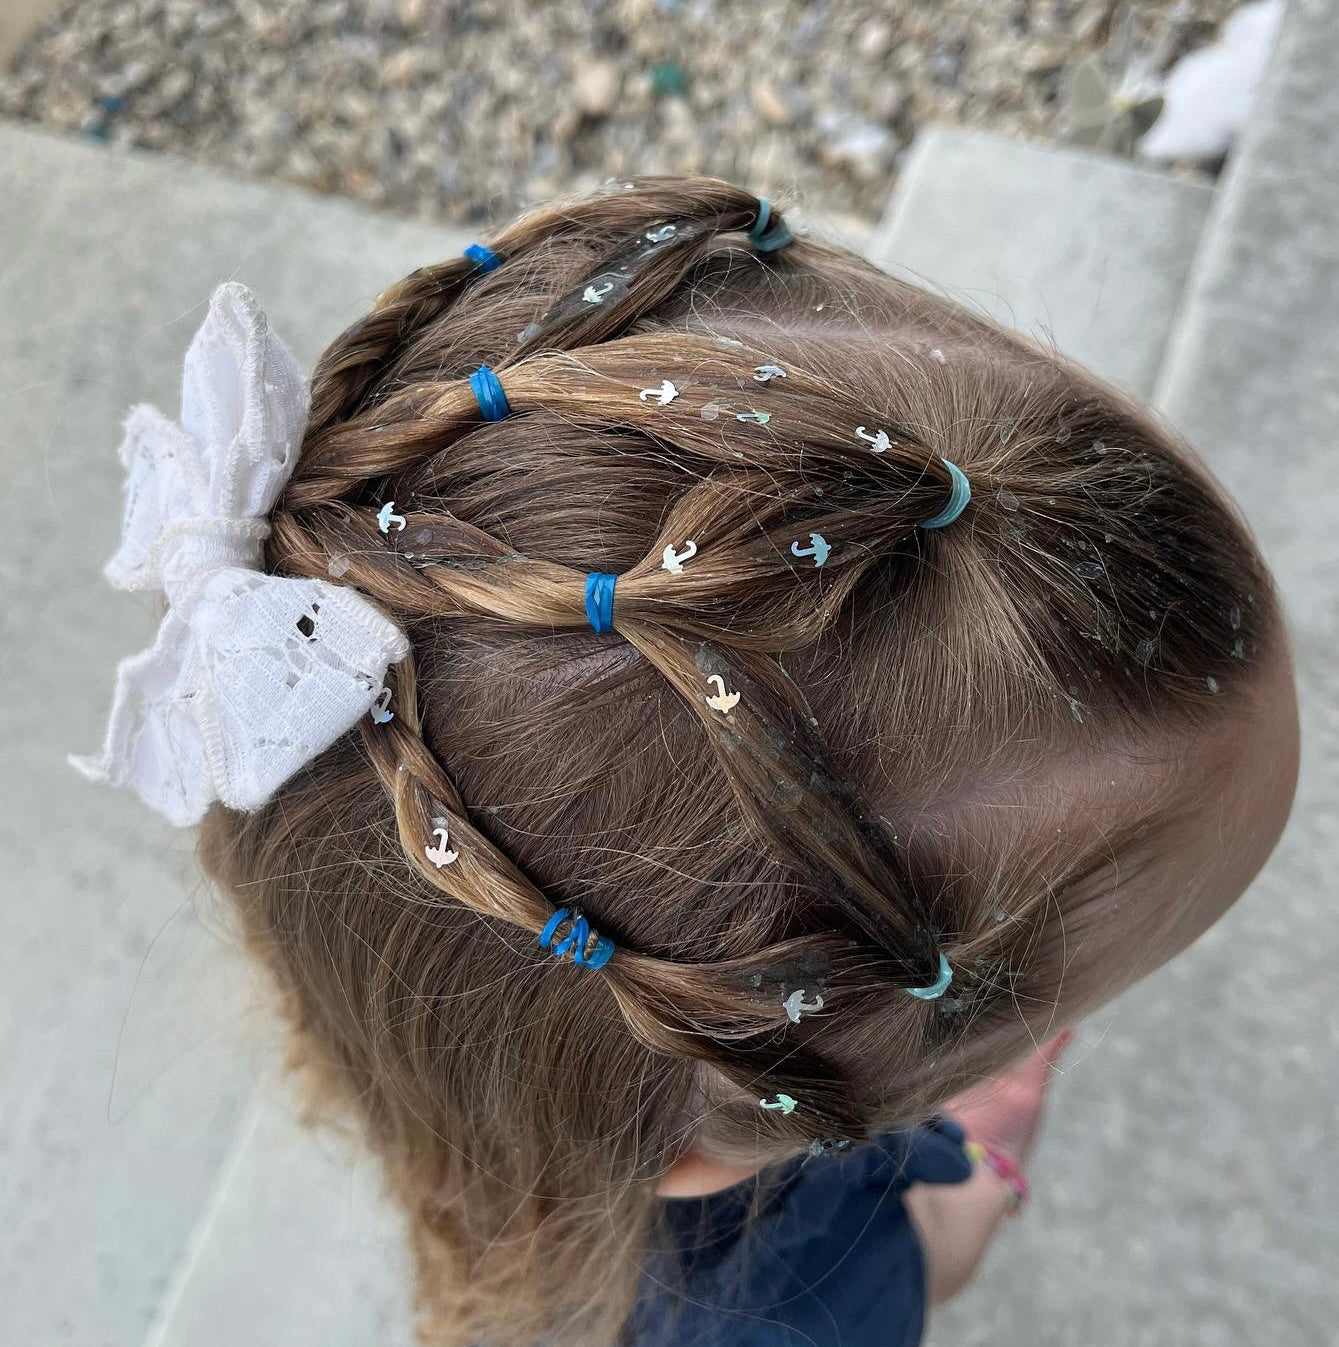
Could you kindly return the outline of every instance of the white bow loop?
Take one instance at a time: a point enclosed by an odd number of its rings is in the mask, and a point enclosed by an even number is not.
[[[409,652],[405,635],[359,592],[321,580],[267,575],[260,569],[268,515],[296,463],[310,403],[307,381],[246,287],[230,282],[219,287],[185,357],[181,425],[146,404],[131,409],[120,454],[127,471],[124,538],[103,572],[119,588],[164,590],[169,606],[153,646],[121,663],[104,752],[99,758],[71,758],[87,776],[135,788],[146,802],[180,826],[198,822],[214,799],[238,809],[257,809],[290,777],[354,726],[376,701],[388,666]]]

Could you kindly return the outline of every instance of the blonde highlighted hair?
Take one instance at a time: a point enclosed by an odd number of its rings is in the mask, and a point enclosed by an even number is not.
[[[233,898],[250,945],[274,973],[309,1070],[357,1116],[412,1218],[425,1342],[512,1347],[616,1342],[658,1231],[655,1184],[691,1146],[723,1159],[778,1160],[825,1136],[860,1138],[915,1119],[1028,1044],[1066,977],[1105,975],[1063,951],[1060,927],[1087,911],[1118,947],[1128,937],[1097,897],[1127,860],[1153,853],[1176,799],[1140,800],[1093,835],[1063,828],[1064,805],[1030,784],[1050,769],[1161,733],[1192,733],[1230,708],[1276,618],[1269,580],[1245,531],[1182,444],[1135,402],[1053,353],[815,239],[760,254],[745,241],[759,205],[745,190],[709,178],[652,178],[530,212],[491,241],[502,265],[485,273],[464,257],[419,270],[393,287],[320,358],[301,460],[273,515],[267,566],[357,586],[402,624],[413,653],[391,673],[393,721],[362,723],[252,815],[215,807],[202,830],[202,861]],[[598,971],[552,958],[536,940],[559,906],[579,907],[617,951]],[[681,238],[649,254],[603,304],[562,305],[639,235],[678,221]],[[589,629],[584,580],[593,570],[619,574],[610,635]],[[485,422],[467,376],[486,361],[499,374],[511,414]],[[973,499],[949,528],[919,529],[947,503],[947,458],[968,474]],[[949,994],[930,1002],[905,994],[934,980],[941,952],[954,970]],[[1014,806],[970,828],[963,809],[985,792]],[[459,859],[440,868],[425,854],[441,817]],[[794,1024],[782,1002],[798,988],[825,1004]],[[727,714],[707,703],[714,674],[741,698]],[[832,548],[822,567],[793,550],[816,531]],[[661,557],[692,539],[698,552],[674,575]],[[391,499],[406,527],[383,534],[376,514]],[[781,1091],[800,1102],[791,1115],[757,1105]],[[668,378],[679,391],[670,403],[639,396]],[[881,453],[856,428],[888,433]]]

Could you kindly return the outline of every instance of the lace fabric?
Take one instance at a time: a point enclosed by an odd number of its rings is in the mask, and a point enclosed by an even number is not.
[[[120,455],[127,471],[124,537],[103,573],[118,588],[163,590],[169,604],[153,646],[120,664],[107,737],[101,756],[69,760],[91,778],[130,787],[178,827],[197,823],[216,799],[235,809],[257,810],[289,778],[353,727],[378,699],[387,667],[408,654],[408,641],[398,627],[360,592],[322,580],[266,575],[260,568],[268,515],[296,463],[309,406],[307,381],[246,287],[232,282],[219,286],[185,357],[180,425],[144,403],[128,413]]]

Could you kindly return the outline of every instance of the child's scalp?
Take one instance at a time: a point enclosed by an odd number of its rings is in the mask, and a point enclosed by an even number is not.
[[[927,1113],[972,1075],[1018,1051],[1066,975],[1055,921],[1114,859],[1147,844],[1152,798],[1135,798],[1093,838],[1059,829],[1026,783],[1032,765],[1182,733],[1223,712],[1272,630],[1275,602],[1252,544],[1208,480],[1146,411],[1063,359],[817,240],[775,244],[785,221],[747,191],[713,179],[650,178],[531,211],[475,253],[406,276],[320,358],[302,457],[273,515],[269,567],[358,587],[409,633],[413,652],[390,675],[394,718],[346,737],[252,817],[215,809],[202,840],[205,861],[235,896],[253,943],[275,970],[311,1050],[353,1078],[370,1131],[420,1220],[420,1257],[473,1282],[470,1303],[441,1286],[429,1294],[440,1342],[531,1342],[544,1331],[599,1342],[631,1298],[656,1177],[692,1142],[723,1158],[798,1155],[822,1137],[860,1137]],[[615,947],[602,967],[572,967],[536,945],[562,907]],[[960,835],[955,801],[993,780],[1021,781],[987,845]],[[604,1321],[564,1308],[565,1287],[605,1285]],[[936,982],[943,956],[952,985],[933,1000],[906,994]],[[588,575],[618,577],[592,599]]]

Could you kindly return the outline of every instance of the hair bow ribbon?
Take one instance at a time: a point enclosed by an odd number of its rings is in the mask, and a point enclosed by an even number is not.
[[[268,515],[296,463],[308,415],[309,391],[305,377],[246,287],[231,281],[218,287],[184,360],[180,425],[147,404],[137,405],[126,417],[120,455],[127,472],[123,540],[103,573],[118,588],[162,590],[168,606],[152,646],[120,663],[104,751],[96,758],[71,757],[70,762],[93,779],[134,788],[144,801],[179,827],[197,823],[215,799],[234,809],[259,809],[288,778],[354,726],[376,701],[388,666],[409,652],[407,638],[370,600],[351,588],[315,579],[269,575],[262,568],[263,543],[269,532]]]

